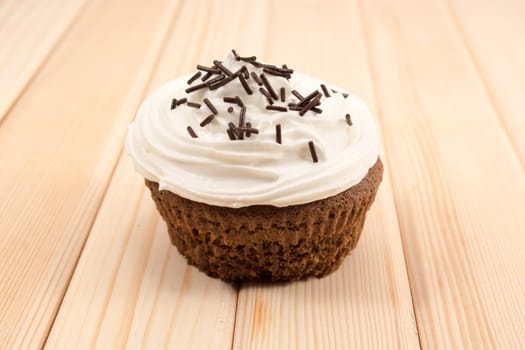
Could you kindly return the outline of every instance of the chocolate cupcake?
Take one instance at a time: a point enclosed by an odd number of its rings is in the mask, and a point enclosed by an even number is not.
[[[321,277],[335,270],[356,245],[363,227],[366,213],[373,201],[382,177],[383,169],[378,154],[378,141],[374,119],[360,98],[320,80],[295,72],[288,67],[261,63],[254,57],[241,57],[233,50],[223,62],[216,60],[209,66],[198,65],[195,73],[170,82],[153,93],[144,101],[128,131],[126,149],[139,173],[143,176],[161,215],[166,222],[171,241],[190,263],[208,274],[228,281],[249,280],[294,280],[312,276]]]

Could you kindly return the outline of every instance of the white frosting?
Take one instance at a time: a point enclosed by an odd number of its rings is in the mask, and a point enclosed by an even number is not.
[[[253,205],[271,205],[280,207],[305,203],[326,198],[337,194],[360,182],[378,158],[378,141],[374,118],[360,98],[351,94],[346,100],[341,93],[331,93],[331,97],[321,99],[322,115],[309,111],[301,118],[297,111],[279,112],[266,110],[267,99],[258,91],[259,87],[251,76],[248,83],[254,93],[248,96],[237,79],[216,90],[202,89],[188,94],[184,93],[190,76],[186,76],[167,83],[148,97],[140,107],[135,120],[129,127],[126,143],[126,151],[133,159],[138,172],[146,178],[159,183],[161,190],[167,190],[191,200],[214,205],[236,208]],[[320,83],[342,92],[341,88],[329,85],[320,80],[295,72],[289,81],[284,78],[268,75],[271,84],[278,93],[281,87],[285,87],[287,102],[275,102],[276,106],[298,101],[290,92],[293,88],[305,96],[316,89],[320,90]],[[250,122],[260,132],[242,140],[231,141],[226,132],[229,122],[238,123],[240,107],[223,102],[223,96],[241,96],[246,109],[246,122]],[[245,64],[252,71],[263,72],[253,66],[236,60],[230,53],[223,64],[234,72]],[[206,96],[219,111],[214,120],[203,128],[198,124],[212,113],[202,101]],[[183,98],[203,104],[199,110],[182,104],[170,110],[172,98]],[[314,142],[319,160],[318,164],[313,162],[308,146],[310,139]],[[275,142],[275,124],[282,124],[282,145]],[[192,127],[199,138],[192,138],[187,131],[187,125]],[[353,125],[349,126],[344,118],[349,112]],[[234,113],[226,112],[229,106],[234,106]],[[191,85],[201,83],[200,78]]]

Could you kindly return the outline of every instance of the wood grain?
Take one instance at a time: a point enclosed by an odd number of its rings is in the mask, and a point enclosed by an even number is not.
[[[381,192],[369,215],[363,236],[355,253],[349,256],[338,271],[324,278],[279,285],[247,284],[240,289],[234,339],[234,349],[358,349],[366,348],[419,349],[419,343],[410,294],[395,215],[387,179],[382,185]]]
[[[323,279],[275,286],[261,285],[243,285],[240,289],[234,339],[234,349],[332,349],[367,348],[410,349],[419,348],[418,340],[397,220],[387,172],[375,203],[369,215],[363,235],[355,253],[349,257],[338,271]],[[272,11],[270,38],[266,55],[269,61],[286,62],[295,69],[323,77],[360,95],[373,107],[374,103],[361,31],[356,4],[346,1],[315,2],[311,1],[296,7],[293,3],[279,3],[278,11]],[[298,52],[297,46],[305,49]]]
[[[238,290],[223,282],[210,278],[187,264],[185,260],[170,243],[165,223],[161,220],[139,175],[135,173],[128,157],[124,155],[121,159],[72,279],[46,345],[49,349],[78,348],[160,348],[231,349]],[[147,88],[148,92],[169,80],[192,71],[197,63],[209,62],[216,57],[225,55],[231,44],[248,53],[258,49],[258,41],[247,40],[263,34],[259,26],[266,18],[245,23],[245,34],[232,43],[228,40],[237,32],[237,24],[224,17],[224,6],[231,8],[236,3],[223,1],[212,6],[197,2],[186,2],[179,8],[165,47]],[[260,12],[260,3],[247,3],[236,8],[240,13],[253,17]],[[188,26],[192,26],[193,36],[188,36]],[[186,52],[181,52],[181,47],[186,47]]]
[[[49,54],[66,31],[85,4],[87,0],[73,0],[69,1],[55,0],[44,1],[34,0],[11,0],[0,3],[0,123],[21,92],[27,85],[38,69],[45,61]]]
[[[165,223],[161,219],[141,178],[133,175],[134,169],[128,157],[124,155],[119,164],[84,249],[46,344],[47,349],[80,349],[101,348],[105,349],[134,348],[168,348],[223,349],[230,348],[234,321],[237,292],[233,287],[216,279],[212,279],[190,267],[170,243]]]
[[[525,269],[524,240],[525,218],[522,213],[525,206],[525,179],[522,169],[469,54],[461,42],[441,3],[406,0],[393,4],[386,0],[361,1],[373,78],[377,93],[394,188],[394,196],[404,242],[421,344],[425,348],[519,349],[525,346],[522,330],[525,323]]]
[[[520,45],[525,34],[525,2],[517,0],[432,0],[306,0],[302,1],[168,0],[107,0],[0,0],[0,343],[0,349],[36,348],[61,349],[93,348],[326,349],[368,348],[525,349],[525,216],[525,117],[525,45]],[[356,250],[336,273],[327,277],[286,284],[243,284],[239,290],[191,268],[169,242],[167,232],[142,181],[121,149],[126,128],[143,96],[170,79],[192,71],[193,66],[223,56],[231,47],[326,79],[362,96],[377,116],[384,145],[381,152],[387,171]]]
[[[508,134],[513,145],[518,153],[524,168],[525,168],[525,119],[523,114],[525,97],[525,45],[518,44],[511,38],[525,38],[525,2],[512,0],[498,1],[453,1],[445,0],[444,3],[451,17],[454,27],[458,32],[477,72],[490,100],[499,116],[504,129]]]
[[[125,129],[143,92],[176,7],[176,3],[162,0],[149,2],[149,6],[143,6],[141,1],[92,1],[4,121],[0,128],[0,162],[3,166],[0,181],[0,306],[0,348],[35,348],[43,343],[69,280],[119,153]]]

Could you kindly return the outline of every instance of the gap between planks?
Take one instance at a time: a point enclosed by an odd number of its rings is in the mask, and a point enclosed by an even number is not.
[[[1,249],[11,248],[1,256],[3,281],[0,301],[7,303],[0,318],[2,346],[11,348],[37,346],[42,344],[68,280],[69,271],[79,256],[75,254],[82,245],[94,212],[107,183],[106,178],[113,167],[122,139],[110,140],[117,135],[122,135],[125,124],[133,110],[132,97],[142,91],[144,84],[140,80],[145,80],[153,67],[154,55],[163,31],[167,30],[168,14],[173,14],[174,3],[152,3],[146,10],[128,6],[123,8],[110,1],[94,1],[85,11],[53,52],[10,114],[0,129],[0,158],[5,159],[11,149],[19,149],[20,157],[11,162],[5,162],[4,175],[0,180],[3,202],[0,209],[5,219],[0,223],[3,239]],[[58,113],[45,96],[53,98],[53,93],[62,96],[64,84],[73,84],[91,68],[90,81],[95,82],[100,72],[108,68],[97,64],[96,58],[104,57],[108,61],[126,53],[131,57],[116,59],[133,67],[134,75],[124,76],[114,75],[112,82],[104,81],[104,86],[114,87],[110,96],[117,100],[121,98],[130,104],[119,110],[111,101],[99,109],[102,101],[89,93],[100,90],[77,89],[70,100],[58,99],[62,108]],[[125,12],[130,16],[122,21],[135,18],[147,24],[147,30],[127,28],[126,34],[133,35],[137,42],[120,42],[120,51],[114,51],[117,46],[108,43],[118,32],[108,20],[108,11]],[[113,118],[114,124],[104,122],[104,127],[96,130],[103,135],[113,126],[116,131],[103,143],[93,144],[93,139],[89,139],[90,154],[79,142],[86,141],[80,129],[85,132],[93,131],[90,124],[106,112]],[[39,143],[38,158],[32,165],[32,172],[27,172],[24,165],[33,143]],[[53,180],[65,170],[75,171],[73,179],[64,179],[58,186]],[[70,104],[83,93],[86,95],[81,111]],[[99,53],[88,60],[80,53],[92,44],[100,50],[86,49],[92,53]],[[29,189],[19,186],[10,178],[15,178],[22,182],[40,185]],[[40,102],[37,113],[32,113],[33,104],[26,103],[28,98]],[[57,133],[64,128],[70,133],[62,133],[54,140],[47,140],[48,134]],[[73,160],[62,147],[65,138],[68,142],[68,151],[77,153]],[[19,217],[27,214],[30,209],[33,221],[21,221]],[[103,40],[94,42],[92,37],[103,31]],[[139,58],[137,50],[143,42],[145,54]],[[53,219],[40,223],[45,217],[44,206]],[[26,249],[20,250],[17,242],[27,240]],[[44,121],[32,117],[41,114],[50,116]],[[95,103],[85,105],[91,96],[96,99]],[[73,65],[84,63],[81,72]],[[148,25],[148,15],[157,21]],[[73,124],[67,115],[77,115]],[[91,18],[98,26],[86,25]],[[69,106],[75,111],[65,114]],[[62,117],[67,124],[58,124]],[[82,178],[84,169],[89,176]],[[37,197],[37,202],[28,199]],[[54,149],[49,143],[58,145]],[[17,288],[17,295],[11,292]]]
[[[371,40],[364,22],[364,10],[361,1],[357,0],[356,2],[357,12],[359,14],[358,19],[359,26],[363,37],[363,51],[365,55],[367,64],[366,67],[368,76],[370,80],[371,90],[374,97],[375,107],[378,118],[384,116],[379,99],[378,84],[372,66],[370,40]],[[413,294],[414,283],[413,278],[409,272],[408,268],[407,253],[407,245],[405,241],[406,237],[402,234],[402,228],[400,224],[400,215],[397,202],[394,199],[394,204],[398,227],[400,233],[403,258],[408,279],[410,286],[410,297],[412,301],[412,311],[416,327],[416,331],[418,339],[418,344],[421,349],[421,339],[417,314],[415,308]],[[385,158],[386,167],[390,168],[391,164],[391,160],[383,145],[383,152],[387,155]],[[385,140],[385,133],[383,129],[383,125],[380,125],[380,133],[384,146]],[[385,174],[389,177],[391,183],[393,182],[392,173],[388,170]],[[392,193],[392,198],[394,198],[394,193]]]
[[[520,194],[524,192],[522,169],[505,134],[498,126],[498,118],[487,105],[486,96],[476,83],[476,75],[468,67],[469,61],[448,31],[441,26],[442,14],[429,3],[404,1],[402,6],[407,13],[380,1],[368,2],[364,17],[368,29],[374,31],[370,56],[378,87],[378,99],[383,109],[380,115],[388,131],[386,139],[397,175],[393,180],[398,212],[407,248],[407,258],[410,275],[418,276],[413,286],[422,346],[475,347],[493,347],[495,343],[505,349],[521,343],[517,333],[523,317],[523,304],[518,297],[523,289],[520,267],[523,259],[516,247],[523,247],[524,243],[517,234],[523,221],[516,209],[524,206]],[[454,75],[442,71],[437,57],[445,52]],[[491,159],[493,169],[501,169],[507,175],[496,184],[490,178],[500,178],[498,171],[489,175],[489,166],[485,159]],[[447,110],[457,96],[462,96],[463,104],[454,104],[461,112],[453,122],[449,119],[459,111]],[[488,290],[479,287],[492,279],[497,279],[493,291],[498,297],[495,301]],[[494,152],[487,148],[478,135],[492,135]],[[492,211],[478,199],[479,195],[491,202],[499,203]],[[484,150],[482,158],[469,152],[473,144]],[[458,145],[458,136],[463,129],[470,140]],[[474,114],[482,120],[475,124],[468,119]],[[424,217],[428,224],[421,226],[417,217]],[[426,23],[413,28],[421,18],[427,19]],[[504,235],[505,239],[492,238],[491,233]],[[448,79],[457,83],[451,86],[442,84]],[[427,43],[436,45],[433,51],[428,51]],[[433,100],[432,96],[442,96],[442,101]],[[499,264],[498,274],[494,269],[493,264]],[[414,169],[414,161],[423,163]],[[511,190],[508,186],[509,181],[516,186]],[[441,235],[447,235],[449,240],[439,239]],[[495,188],[505,193],[505,200]],[[486,264],[487,257],[491,258],[492,264]],[[452,96],[449,91],[454,88],[456,93]],[[441,76],[432,75],[435,69]],[[477,169],[483,170],[481,174],[475,174]]]
[[[366,229],[354,255],[349,257],[343,266],[335,273],[320,280],[315,279],[286,286],[277,286],[273,289],[263,285],[253,284],[241,288],[239,296],[241,300],[237,313],[234,341],[234,348],[284,348],[324,346],[334,348],[348,346],[384,346],[402,348],[419,348],[417,332],[413,317],[413,306],[407,279],[397,220],[394,213],[389,181],[385,179],[368,219],[367,227],[376,227],[373,231]],[[267,60],[295,62],[294,69],[305,71],[347,88],[364,96],[367,101],[374,100],[366,73],[366,60],[359,54],[348,55],[352,52],[361,52],[361,34],[356,26],[357,18],[337,21],[338,15],[353,16],[356,12],[353,2],[332,1],[322,6],[318,3],[302,4],[300,16],[292,16],[294,5],[280,2],[279,11],[273,14],[272,27],[267,30],[271,38],[268,45]],[[358,274],[360,269],[366,269],[376,249],[390,253],[396,267],[395,279],[385,284],[400,294],[401,305],[391,304],[385,300],[385,314],[381,316],[360,307],[368,301],[374,300],[374,293],[368,294],[365,290],[383,290],[385,286],[381,285],[387,269],[383,260],[378,263],[379,268],[369,275]],[[335,303],[343,303],[338,311],[342,318],[332,323],[336,335],[326,328],[330,321],[331,312],[335,312],[321,296],[326,285],[334,291],[347,284],[347,280],[354,282],[351,288],[346,287],[346,295],[333,298]],[[306,312],[310,312],[313,305],[320,303],[315,315],[300,317],[301,307],[289,294],[294,290],[303,302],[307,302]],[[348,31],[353,39],[347,47],[330,46],[348,38]],[[386,249],[380,244],[381,239],[372,237],[380,237],[393,244]],[[305,43],[301,44],[301,40],[311,40],[317,43],[315,49]],[[295,31],[289,32],[286,27],[292,27],[303,34],[299,37],[293,36]],[[376,321],[377,329],[362,329]],[[305,49],[298,58],[296,51],[296,46]],[[276,312],[276,304],[285,309],[284,313]],[[344,34],[344,38],[338,38],[335,33]],[[315,21],[316,27],[307,25]],[[350,81],[356,86],[347,86]],[[334,40],[323,40],[329,36]],[[329,65],[339,69],[328,69]],[[279,330],[286,329],[286,335]],[[337,8],[337,13],[329,12]],[[292,41],[296,45],[286,45]],[[396,331],[389,329],[395,325]],[[377,322],[379,318],[385,323]],[[379,222],[388,223],[383,226]]]
[[[458,36],[465,48],[476,71],[490,101],[497,115],[502,127],[506,134],[524,171],[525,169],[525,143],[518,141],[524,138],[519,136],[525,134],[525,124],[517,124],[517,134],[510,126],[518,123],[513,123],[512,117],[505,113],[501,102],[494,91],[490,86],[489,81],[471,42],[468,39],[464,26],[461,22],[457,13],[449,0],[442,0],[443,5]],[[472,11],[479,11],[480,6],[485,4],[472,4]],[[522,29],[523,34],[525,34],[525,25]],[[502,0],[499,4],[505,3]],[[495,67],[488,67],[494,70]],[[499,8],[505,8],[503,5]],[[467,19],[466,15],[463,19]],[[461,6],[460,4],[455,6]]]
[[[227,47],[224,47],[222,42],[215,47],[216,50],[214,50],[216,54],[221,55],[224,53],[224,50],[229,48],[229,44]],[[59,313],[59,314],[64,313],[66,316],[67,314],[67,307],[62,307]],[[239,332],[244,332],[248,331],[248,329],[239,328]],[[205,47],[204,49],[203,47],[203,51],[210,51],[210,49],[209,47]],[[62,323],[73,324],[74,326],[75,322],[70,322],[62,321],[63,322]],[[217,24],[217,21],[212,19],[212,24],[210,24],[211,27],[214,22]],[[206,54],[205,57],[213,57],[215,56],[211,55]],[[75,334],[75,332],[68,332],[69,335],[71,335]],[[415,338],[413,336],[412,339],[416,339],[415,340],[417,344],[417,335]],[[84,251],[82,255],[87,254],[87,251]],[[253,39],[253,35],[252,37],[248,39],[252,39],[250,41],[254,40]],[[256,12],[259,14],[261,13],[258,11],[254,11]],[[225,26],[216,26],[222,28]],[[57,318],[57,322],[60,323],[61,323],[58,319]],[[401,277],[397,277],[395,278],[400,278],[401,281],[402,279]],[[410,309],[402,308],[405,310],[409,310]],[[102,211],[101,212],[97,218],[101,215]],[[73,292],[71,291],[73,290],[68,290],[68,294],[70,291]],[[398,245],[400,243],[399,239],[398,241]],[[192,17],[190,16],[184,16],[187,17]],[[72,297],[71,297],[72,298],[71,300],[75,299]],[[90,240],[91,238],[93,236],[90,236]],[[408,289],[408,284],[406,286]],[[236,329],[236,334],[237,332],[237,327]],[[329,283],[327,282],[322,282],[325,283]],[[408,301],[411,303],[411,300]],[[107,316],[110,317],[111,317],[111,315]],[[180,45],[180,41],[178,44]],[[216,36],[220,37],[219,35]],[[56,325],[54,328],[54,330],[56,326],[57,327]],[[257,52],[257,50],[254,51]],[[411,318],[409,317],[408,317],[409,319]],[[381,334],[381,332],[378,333]],[[385,186],[387,185],[382,185]],[[300,287],[303,288],[305,287]],[[385,326],[387,325],[382,325]]]
[[[6,47],[6,40],[0,43],[0,79],[0,127],[12,108],[43,66],[54,50],[61,42],[88,4],[87,0],[68,1],[65,6],[63,1],[45,2],[36,1],[31,5],[27,2],[12,2],[17,6],[6,7],[4,28],[0,27],[0,32],[4,37],[17,38],[16,43],[9,48]],[[13,57],[8,51],[17,53],[17,57]],[[49,18],[49,22],[43,22],[44,18]],[[13,21],[20,16],[22,20]],[[27,30],[31,31],[29,36]],[[60,7],[57,12],[56,7]]]
[[[108,181],[103,191],[101,199],[97,206],[92,220],[87,232],[88,232],[80,249],[76,261],[75,261],[64,291],[60,300],[56,311],[52,319],[49,331],[46,335],[43,344],[43,348],[46,348],[47,341],[56,320],[59,311],[69,287],[69,284],[76,270],[84,249],[99,213],[110,185],[114,176],[120,160],[124,154],[124,149],[122,146],[120,152],[110,172]],[[173,17],[169,22],[169,24],[161,42],[157,56],[152,65],[152,72],[145,84],[145,86],[149,86],[153,77],[153,73],[163,54],[169,38],[169,34],[174,28],[178,13],[177,8],[173,13]],[[179,0],[179,4],[178,7],[181,7],[184,0]],[[142,94],[143,97],[146,92],[146,87]]]
[[[50,337],[50,343],[51,348],[58,347],[63,347],[65,343],[79,339],[87,339],[87,343],[106,344],[123,344],[127,343],[131,346],[136,346],[139,344],[148,344],[153,345],[152,341],[170,343],[175,333],[182,337],[186,336],[187,341],[202,345],[205,342],[215,340],[211,338],[201,339],[195,336],[188,340],[188,334],[180,321],[180,317],[174,310],[172,313],[172,321],[167,324],[157,322],[162,315],[163,310],[170,310],[170,299],[163,298],[159,299],[159,306],[149,311],[141,307],[141,303],[138,303],[134,312],[135,316],[131,315],[130,319],[132,323],[129,335],[130,338],[126,340],[125,334],[118,334],[114,337],[110,336],[111,323],[105,322],[96,328],[83,329],[78,321],[79,315],[75,315],[75,300],[78,295],[75,291],[84,289],[77,286],[84,285],[87,277],[83,276],[75,274],[66,295]],[[193,20],[199,16],[189,14],[184,11],[185,15],[180,15],[180,20],[170,37],[169,41],[170,43],[156,69],[155,77],[151,83],[149,89],[170,78],[181,73],[180,69],[191,64],[192,67],[196,61],[188,61],[190,55],[185,54],[185,57],[178,58],[181,45],[187,47],[188,51],[192,51],[191,46],[197,44],[186,35],[188,26],[191,25],[198,28],[200,23]],[[179,257],[175,249],[166,241],[168,241],[164,223],[158,218],[158,214],[155,212],[149,216],[153,216],[160,224],[159,234],[162,240],[158,241],[164,246],[162,249],[166,249],[170,248],[170,259],[176,258],[176,264],[161,275],[163,280],[170,280],[177,275],[177,271],[173,271],[173,268],[189,272],[194,270],[188,267],[183,259]],[[211,291],[220,291],[225,284],[219,281],[211,279],[197,272],[192,272],[189,280],[192,285],[196,283],[201,284],[208,284],[208,286],[203,286],[203,289]],[[227,332],[221,331],[221,324],[227,325],[229,316],[225,316],[226,323],[221,322],[217,323],[204,322],[206,319],[213,320],[208,317],[201,316],[198,323],[211,328],[216,329],[217,339],[223,339],[225,334],[227,337],[227,347],[231,346],[231,329]],[[207,31],[211,34],[214,25],[221,16],[221,11],[212,8],[211,11],[214,15],[210,21],[206,21],[208,25],[201,24],[201,31]],[[102,312],[104,316],[103,319],[111,319],[116,314],[110,310],[115,310],[115,301],[110,301],[108,305],[109,309],[106,314],[100,307],[105,308],[104,304],[95,307],[89,313]],[[90,245],[83,251],[79,268],[91,264],[88,262],[84,263],[83,260],[90,261],[95,248],[89,250]],[[137,329],[137,327],[148,330],[152,334],[157,334],[157,336],[148,336],[142,339],[135,337],[133,329]],[[154,283],[142,283],[140,289],[145,290],[153,288],[159,288],[159,293],[165,294],[166,285],[162,285],[158,286]],[[188,297],[185,293],[185,288],[180,290],[182,294],[179,303],[193,305]],[[130,177],[134,172],[129,164],[130,160],[126,158],[125,164],[128,164],[125,173],[121,173],[121,176]],[[191,8],[190,13],[195,12],[202,15],[202,11],[210,11],[210,9],[205,9],[198,7],[188,5],[183,8]],[[223,49],[218,47],[214,47],[215,42],[211,40],[212,35],[207,35],[207,47],[219,49],[222,55]],[[145,313],[150,315],[151,322],[140,323],[140,315]],[[107,210],[102,209],[97,216],[97,222],[104,219]],[[99,230],[91,233],[89,241],[97,239],[100,235]],[[122,282],[115,287],[115,293],[121,293],[129,288],[121,289]],[[100,293],[106,293],[107,291],[102,290],[96,294],[94,300],[98,300]],[[93,317],[88,317],[87,321],[89,325],[94,321]],[[147,196],[145,199],[150,207],[152,205],[151,200]],[[119,207],[114,202],[105,208]],[[224,311],[234,311],[235,305],[232,304],[233,307]],[[173,60],[179,60],[179,64],[174,66]],[[139,296],[142,300],[146,300],[142,292]],[[69,338],[65,338],[61,335],[65,333],[69,334]],[[114,177],[110,186],[116,186]],[[60,331],[65,327],[73,327],[65,331]],[[228,27],[228,31],[233,31],[233,27]],[[140,182],[140,190],[145,186]],[[121,279],[120,274],[118,274],[116,279]],[[198,52],[196,45],[194,52]],[[225,344],[221,340],[218,344]],[[120,165],[124,162],[121,158]],[[209,17],[206,13],[203,17]],[[104,201],[108,201],[108,195]],[[91,283],[87,283],[88,289]],[[223,305],[219,303],[215,307]],[[70,322],[71,318],[76,321]],[[174,328],[170,330],[172,324]],[[222,333],[222,338],[218,338]],[[125,231],[121,234],[127,234]],[[173,334],[168,337],[167,334]]]

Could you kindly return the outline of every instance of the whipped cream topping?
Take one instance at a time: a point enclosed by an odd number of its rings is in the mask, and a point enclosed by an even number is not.
[[[147,179],[158,182],[161,190],[167,190],[187,199],[212,205],[236,208],[254,205],[271,205],[279,207],[307,203],[335,195],[359,183],[378,159],[378,140],[374,118],[360,98],[321,80],[294,72],[289,80],[283,77],[265,74],[277,94],[283,86],[287,102],[274,101],[275,107],[300,102],[290,91],[296,90],[304,97],[316,90],[322,92],[321,83],[328,87],[329,97],[322,95],[319,107],[322,113],[309,110],[302,117],[297,110],[278,111],[267,110],[268,100],[259,90],[261,86],[251,77],[246,81],[253,94],[248,95],[238,78],[215,90],[201,89],[188,93],[184,91],[189,87],[202,83],[201,77],[188,85],[190,75],[171,81],[148,96],[139,108],[135,121],[129,126],[125,147],[134,162],[136,170]],[[231,140],[226,132],[229,123],[237,124],[239,120],[240,106],[224,102],[223,98],[239,96],[246,108],[244,121],[259,131],[241,140]],[[263,69],[236,59],[232,53],[221,64],[233,72],[245,66],[252,72],[263,73]],[[203,101],[206,97],[217,110],[215,117],[205,126],[199,124],[213,113]],[[185,98],[190,102],[201,103],[200,109],[182,103],[171,110],[172,100]],[[314,144],[318,162],[313,162],[309,142]],[[281,143],[276,143],[276,124],[281,126]],[[351,117],[351,122],[344,118],[348,113]],[[188,126],[196,135],[189,135]],[[228,112],[228,107],[233,107],[233,112]]]

